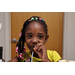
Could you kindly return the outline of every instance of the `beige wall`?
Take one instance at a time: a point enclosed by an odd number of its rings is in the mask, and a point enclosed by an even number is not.
[[[63,59],[74,60],[75,60],[75,12],[65,12],[64,15],[64,23],[63,28],[64,26],[63,31],[64,34],[63,35]],[[4,49],[3,54],[3,58],[7,61],[11,59],[11,15],[9,11],[9,13],[7,12],[0,12],[0,23],[2,23],[2,29],[0,31],[0,46],[3,46],[3,51]]]
[[[6,62],[7,61],[11,59],[11,15],[9,11],[9,13],[7,12],[0,12],[0,23],[2,23],[2,29],[0,31],[0,46],[3,46],[3,60],[4,58]]]
[[[65,12],[64,15],[64,30],[62,31],[64,31],[63,44],[63,58],[66,59],[71,60],[75,60],[75,12]]]

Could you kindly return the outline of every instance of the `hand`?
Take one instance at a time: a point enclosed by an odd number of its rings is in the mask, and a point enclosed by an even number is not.
[[[33,48],[34,50],[42,60],[44,62],[50,62],[50,61],[47,56],[47,50],[46,49],[42,43],[39,43]]]

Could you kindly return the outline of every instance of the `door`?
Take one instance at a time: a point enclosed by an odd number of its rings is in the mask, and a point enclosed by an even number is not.
[[[48,26],[48,31],[49,37],[48,41],[45,45],[46,48],[50,50],[54,50],[58,52],[62,58],[62,54],[63,40],[63,12],[11,12],[11,39],[16,38],[14,39],[18,40],[20,36],[19,37],[19,33],[20,33],[23,26],[23,24],[25,21],[26,20],[31,17],[34,16],[39,16],[43,19],[44,19],[46,23]],[[17,42],[15,42],[15,43],[11,41],[11,59],[15,57],[16,56],[16,52],[15,51]],[[27,47],[26,45],[26,50],[29,50]]]

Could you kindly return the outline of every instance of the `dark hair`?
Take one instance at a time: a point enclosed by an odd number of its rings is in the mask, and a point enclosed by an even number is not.
[[[18,47],[18,53],[21,54],[19,53],[24,53],[23,48],[24,48],[25,36],[25,31],[27,27],[29,24],[30,23],[34,21],[39,23],[44,26],[44,30],[45,30],[47,36],[47,30],[48,32],[47,27],[47,26],[44,20],[37,16],[32,16],[32,17],[25,21],[23,25],[23,27],[21,31],[22,34],[21,37],[20,37],[18,42],[16,46]]]

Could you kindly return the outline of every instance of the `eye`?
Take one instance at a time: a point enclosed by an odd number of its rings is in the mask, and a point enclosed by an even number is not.
[[[38,36],[39,39],[40,37],[40,39],[44,37],[42,36]]]
[[[27,35],[28,38],[31,38],[33,36],[31,35]]]

